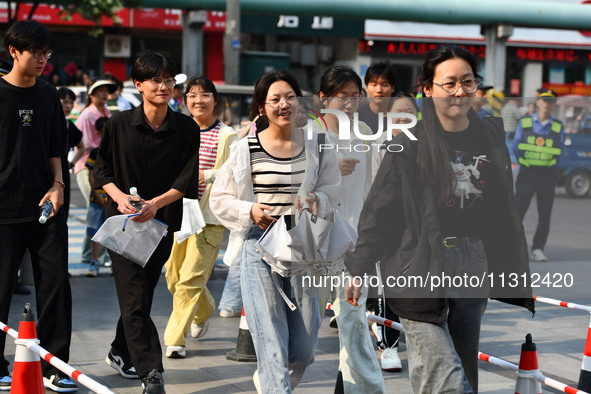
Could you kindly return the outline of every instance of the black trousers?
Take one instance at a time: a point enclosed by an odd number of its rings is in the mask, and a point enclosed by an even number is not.
[[[397,330],[386,326],[378,325],[378,331],[381,335],[382,341],[385,347],[398,347],[399,343],[400,332]],[[383,318],[388,319],[400,323],[399,316],[392,312],[383,298],[377,298],[376,301],[376,305],[375,314]]]
[[[516,181],[516,201],[518,210],[522,221],[528,209],[533,195],[536,194],[538,215],[538,221],[533,240],[532,250],[537,249],[543,250],[547,240],[550,228],[551,215],[555,193],[556,181],[556,169],[551,167],[527,167],[521,166]]]
[[[383,298],[368,298],[366,304],[368,310],[372,310],[377,316],[400,323],[399,317],[390,309]],[[384,326],[378,324],[378,333],[383,347],[398,347],[399,343],[400,331]]]
[[[157,329],[150,316],[154,291],[162,272],[162,268],[170,255],[173,239],[173,232],[169,231],[167,235],[162,239],[144,268],[137,264],[109,250],[109,254],[111,258],[116,288],[121,315],[118,321],[115,338],[111,345],[114,352],[121,355],[130,356],[134,366],[140,378],[145,377],[153,368],[163,373],[162,352]]]
[[[34,278],[37,315],[37,333],[41,346],[64,362],[68,362],[72,327],[72,299],[68,273],[68,231],[64,212],[60,209],[54,218],[50,219],[43,225],[35,221],[15,224],[0,224],[0,321],[7,323],[10,305],[19,268],[26,249],[30,250]],[[6,334],[0,333],[0,347],[2,354],[0,361],[0,369],[9,364],[4,357]],[[42,361],[43,375],[49,376],[59,371],[49,363]],[[18,330],[18,322],[10,322],[13,329]]]

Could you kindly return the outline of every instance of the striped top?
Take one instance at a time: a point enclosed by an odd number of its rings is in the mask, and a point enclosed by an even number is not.
[[[247,136],[250,153],[252,180],[255,202],[273,206],[274,210],[268,214],[277,218],[282,215],[295,215],[295,208],[293,204],[304,177],[306,165],[306,155],[304,149],[294,157],[288,158],[277,158],[267,153],[261,145],[257,135]]]
[[[212,126],[207,129],[201,130],[200,135],[199,160],[199,170],[209,170],[214,168],[217,155],[219,131],[223,125],[219,120],[216,120]],[[199,184],[198,198],[200,201],[206,186],[205,184]]]

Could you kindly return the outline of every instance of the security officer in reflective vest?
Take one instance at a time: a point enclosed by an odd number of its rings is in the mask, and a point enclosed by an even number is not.
[[[547,89],[539,89],[537,93],[537,100],[536,105],[538,110],[535,114],[521,119],[516,130],[512,149],[519,162],[520,167],[516,182],[516,194],[517,206],[522,219],[526,213],[534,193],[537,197],[538,222],[533,241],[531,256],[532,261],[546,261],[547,259],[543,252],[549,232],[551,215],[556,185],[556,165],[564,153],[564,128],[561,122],[554,120],[551,114],[555,108],[557,95],[554,91]]]

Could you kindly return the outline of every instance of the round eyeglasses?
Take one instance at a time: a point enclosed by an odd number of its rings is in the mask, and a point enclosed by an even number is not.
[[[334,96],[333,98],[340,102],[342,105],[346,105],[350,102],[351,104],[355,105],[359,103],[361,99],[361,96],[347,97]]]
[[[482,81],[482,78],[467,78],[460,81],[450,81],[439,83],[433,82],[433,84],[439,86],[443,90],[450,96],[455,94],[459,91],[460,85],[465,93],[474,93],[478,88]]]
[[[288,103],[289,105],[294,106],[298,105],[298,98],[295,96],[292,96],[282,99],[275,98],[264,103],[268,105],[275,110],[279,110],[282,106],[284,103]]]
[[[204,101],[208,100],[212,98],[213,98],[213,93],[209,92],[204,92],[200,94],[192,93],[190,93],[186,95],[186,98],[192,100],[196,100],[199,98]]]
[[[176,80],[173,78],[163,78],[155,77],[147,80],[158,87],[161,87],[163,83],[167,88],[171,88],[175,86]]]

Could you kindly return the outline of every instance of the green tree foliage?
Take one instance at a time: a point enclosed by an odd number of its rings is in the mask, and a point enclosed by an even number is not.
[[[77,13],[85,19],[96,23],[96,28],[92,31],[96,34],[102,32],[100,25],[102,16],[112,18],[116,23],[118,22],[116,12],[125,7],[139,7],[142,0],[49,0],[42,3],[60,6],[62,18],[66,20],[71,19],[73,14]],[[8,2],[8,24],[12,25],[16,20],[21,3],[32,3],[33,6],[28,16],[29,21],[32,17],[41,1],[37,0],[31,1],[18,1]]]

